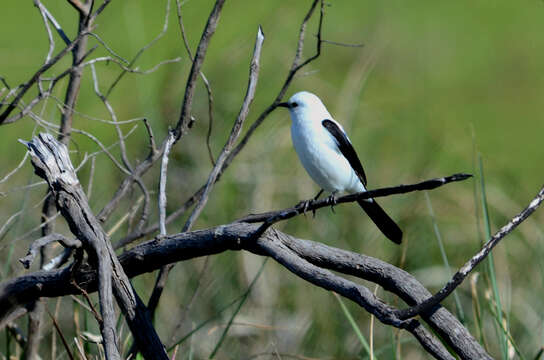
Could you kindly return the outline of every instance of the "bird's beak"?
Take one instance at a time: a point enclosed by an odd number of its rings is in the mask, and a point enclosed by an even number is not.
[[[288,109],[290,108],[289,103],[285,102],[281,102],[283,103],[280,103],[276,106],[281,107],[288,108]]]

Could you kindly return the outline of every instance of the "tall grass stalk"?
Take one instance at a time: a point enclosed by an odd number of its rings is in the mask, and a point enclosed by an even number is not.
[[[218,342],[216,346],[210,355],[209,359],[213,359],[217,352],[221,346],[235,318],[241,309],[252,290],[255,284],[259,278],[263,270],[268,259],[268,256],[263,262],[260,268],[244,294],[241,299],[237,307],[233,313]]]
[[[210,355],[209,359],[213,359],[221,346],[235,318],[241,309],[258,279],[263,271],[268,258],[266,258],[263,262],[255,277],[254,278],[243,295],[237,307],[230,318],[216,346]]]
[[[444,265],[448,272],[449,278],[453,275],[443,243],[442,238],[434,212],[430,198],[430,197],[427,191],[425,191],[425,196],[427,205],[431,219],[434,231],[438,244]],[[456,306],[457,316],[461,323],[465,324],[465,316],[460,300],[457,290],[453,292],[454,301]]]
[[[333,292],[333,294],[337,299],[346,318],[350,324],[358,339],[367,353],[370,359],[378,359],[374,355],[366,339],[360,330],[349,310],[346,306],[342,300],[339,295]]]
[[[503,322],[503,315],[499,291],[496,276],[493,253],[490,252],[486,262],[487,262],[487,270],[490,280],[495,308],[494,315],[496,320],[495,323],[499,339],[501,354],[503,360],[508,360],[508,341],[502,326]],[[485,184],[483,165],[481,154],[478,154],[481,200],[483,215],[485,230],[485,235],[486,243],[492,237],[491,232],[488,208],[487,203]]]

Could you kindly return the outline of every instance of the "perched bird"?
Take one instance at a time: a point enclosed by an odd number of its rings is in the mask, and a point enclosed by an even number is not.
[[[366,191],[367,180],[361,163],[349,139],[341,125],[335,121],[322,102],[317,96],[309,92],[303,91],[295,94],[286,102],[278,104],[278,106],[288,108],[292,119],[291,134],[294,147],[302,164],[310,176],[322,189],[314,199],[315,201],[324,190],[331,193],[333,198],[339,192],[345,192],[352,193]],[[386,237],[400,245],[402,238],[402,231],[398,226],[384,211],[374,199],[365,199],[357,201],[359,204]]]

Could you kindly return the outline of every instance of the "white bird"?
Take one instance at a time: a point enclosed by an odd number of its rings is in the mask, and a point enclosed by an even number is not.
[[[349,139],[341,125],[335,121],[317,95],[304,91],[295,94],[286,102],[278,104],[278,106],[288,108],[292,119],[291,134],[293,145],[303,166],[310,176],[322,189],[314,199],[315,200],[324,190],[332,193],[333,200],[338,191],[352,193],[366,191],[367,180],[361,163]],[[384,211],[374,199],[366,199],[357,201],[385,236],[399,245],[402,239],[402,231],[398,226]]]

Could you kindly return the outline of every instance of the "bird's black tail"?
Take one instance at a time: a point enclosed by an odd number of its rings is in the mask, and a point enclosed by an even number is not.
[[[400,244],[402,239],[402,230],[398,226],[385,212],[378,204],[373,198],[371,201],[365,200],[358,200],[358,203],[386,237],[397,244]]]

